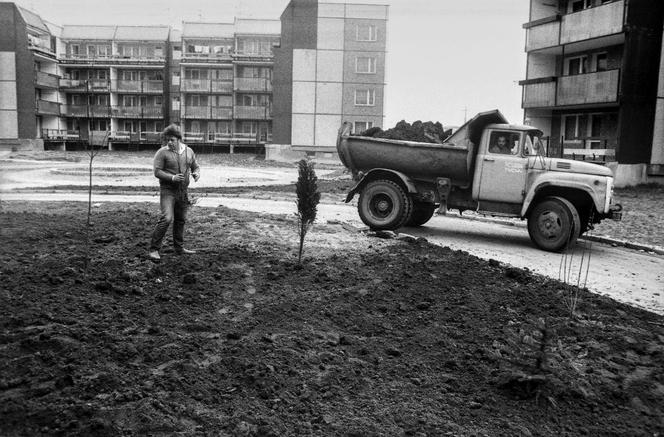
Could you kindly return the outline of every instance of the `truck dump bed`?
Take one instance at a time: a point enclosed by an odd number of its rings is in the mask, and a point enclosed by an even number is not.
[[[458,186],[468,186],[472,181],[472,174],[476,149],[485,126],[492,123],[506,123],[505,118],[496,110],[479,114],[462,126],[442,144],[403,141],[350,135],[350,125],[345,122],[340,130],[337,142],[337,148],[340,159],[345,166],[350,169],[354,176],[359,172],[366,172],[372,169],[381,168],[399,171],[415,179],[432,180],[438,177],[446,177],[452,179],[452,183]]]

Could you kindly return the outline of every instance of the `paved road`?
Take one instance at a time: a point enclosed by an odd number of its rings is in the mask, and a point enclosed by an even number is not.
[[[594,292],[607,295],[620,301],[664,315],[664,257],[607,245],[580,241],[570,255],[574,283],[581,265],[582,254],[586,252],[584,263],[590,253],[590,267],[587,280],[587,287]],[[436,216],[422,228],[404,230],[412,235],[425,237],[432,243],[466,251],[484,259],[493,259],[557,279],[560,273],[561,255],[542,251],[534,248],[524,228],[460,218],[455,216]],[[221,205],[231,208],[249,211],[282,214],[294,214],[295,206],[292,200],[273,201],[231,197],[205,197],[199,199],[198,205],[204,207],[215,207]],[[354,205],[321,204],[319,208],[319,221],[338,220],[362,227]],[[87,201],[87,195],[83,193],[1,193],[0,200],[68,201]],[[159,197],[140,195],[132,196],[95,194],[92,202],[112,201],[117,202],[157,202]],[[586,276],[583,270],[582,279]]]

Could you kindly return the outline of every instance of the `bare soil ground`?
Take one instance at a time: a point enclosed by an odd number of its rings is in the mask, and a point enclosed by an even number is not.
[[[182,257],[166,252],[160,265],[146,261],[148,235],[157,218],[155,205],[103,203],[94,209],[90,266],[87,275],[83,272],[85,204],[3,202],[0,220],[2,230],[0,316],[0,435],[162,436],[183,435],[435,435],[652,436],[664,433],[664,318],[581,290],[576,317],[569,316],[565,289],[560,283],[520,270],[419,241],[386,240],[351,232],[338,225],[316,225],[308,239],[303,268],[296,265],[296,229],[290,217],[249,214],[226,209],[193,208],[187,228],[188,246],[202,249],[197,255]]]

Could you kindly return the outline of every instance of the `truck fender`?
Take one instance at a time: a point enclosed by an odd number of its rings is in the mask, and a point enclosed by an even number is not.
[[[350,202],[357,193],[368,183],[374,180],[381,179],[385,179],[392,180],[396,182],[399,182],[407,189],[408,193],[413,194],[417,193],[417,189],[414,182],[405,174],[394,170],[382,168],[371,169],[366,175],[361,175],[361,179],[357,183],[350,191],[347,196],[345,202],[346,203]]]
[[[587,193],[593,201],[598,211],[603,210],[603,205],[598,205],[595,197],[593,194],[593,189],[585,183],[578,183],[556,180],[555,183],[552,181],[544,181],[531,189],[524,200],[521,211],[521,217],[525,218],[530,209],[535,198],[540,190],[550,187],[558,187],[562,189],[573,189],[583,191]]]

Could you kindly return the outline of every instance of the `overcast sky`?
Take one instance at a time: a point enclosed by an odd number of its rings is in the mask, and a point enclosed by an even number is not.
[[[525,34],[522,25],[528,19],[528,2],[523,0],[358,0],[355,3],[388,4],[389,8],[386,75],[385,126],[392,126],[400,119],[440,121],[444,126],[459,125],[463,122],[465,113],[470,117],[476,112],[498,108],[513,123],[523,122],[523,113],[520,107],[521,90],[517,82],[525,77]],[[181,29],[181,21],[232,21],[234,16],[250,18],[278,18],[289,0],[16,0],[18,4],[39,13],[43,18],[57,24],[166,24]],[[344,3],[336,0],[326,2]]]

